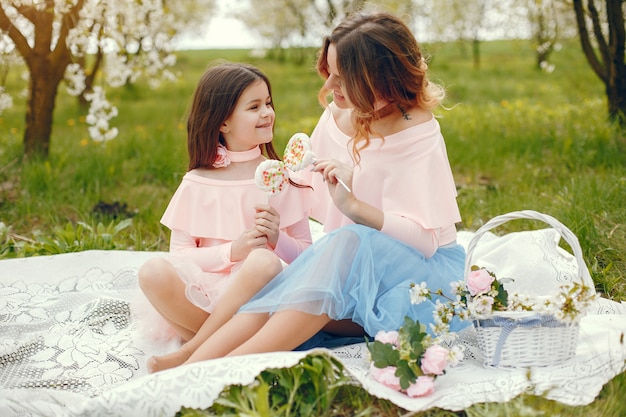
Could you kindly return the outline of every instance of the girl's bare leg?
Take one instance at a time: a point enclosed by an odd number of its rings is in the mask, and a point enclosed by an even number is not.
[[[233,281],[211,313],[194,336],[177,351],[170,354],[151,358],[150,367],[152,372],[170,368],[180,365],[189,359],[192,354],[218,329],[234,316],[237,310],[283,269],[278,257],[271,251],[264,249],[257,249],[250,253],[237,273],[232,277]]]
[[[200,345],[184,364],[192,363],[226,356],[240,345],[248,340],[259,331],[269,319],[269,313],[238,313],[221,327]]]
[[[208,313],[189,302],[185,295],[185,285],[169,262],[162,258],[155,258],[146,262],[139,271],[138,279],[141,289],[153,306],[174,329],[184,341],[193,337],[208,317]]]
[[[290,351],[297,347],[314,335],[332,320],[326,314],[318,315],[314,315],[294,310],[283,310],[273,314],[261,328],[251,337],[235,349],[228,353],[228,356],[244,355],[245,354],[279,351]],[[236,318],[243,314],[238,314]]]

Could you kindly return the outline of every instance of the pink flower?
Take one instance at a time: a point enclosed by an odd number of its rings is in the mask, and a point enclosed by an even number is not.
[[[434,382],[434,378],[427,376],[421,376],[417,378],[416,382],[410,385],[406,391],[408,396],[414,398],[428,395],[432,394],[435,390]]]
[[[373,363],[370,366],[370,373],[376,381],[384,385],[397,391],[401,389],[399,377],[395,376],[396,367],[390,366],[383,368],[376,368]]]
[[[471,295],[473,296],[477,294],[484,293],[491,289],[491,284],[495,278],[489,274],[487,270],[481,268],[477,270],[472,271],[468,274],[467,283],[468,289]]]
[[[439,345],[431,345],[425,352],[421,360],[421,368],[425,375],[442,375],[448,363],[448,358],[449,354],[448,350],[443,347]]]
[[[227,167],[230,163],[231,162],[228,156],[226,147],[220,144],[218,144],[216,157],[214,163],[211,165],[215,168],[218,168]]]
[[[399,334],[397,331],[393,331],[387,332],[381,330],[376,334],[375,339],[377,341],[387,344],[391,344],[397,347],[399,346],[399,339],[398,341]]]

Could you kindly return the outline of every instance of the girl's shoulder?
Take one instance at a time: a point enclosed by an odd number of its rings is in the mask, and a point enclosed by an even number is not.
[[[225,170],[224,168],[216,169],[197,168],[187,172],[184,177],[186,180],[204,183],[213,183],[223,181],[227,179],[224,174]]]

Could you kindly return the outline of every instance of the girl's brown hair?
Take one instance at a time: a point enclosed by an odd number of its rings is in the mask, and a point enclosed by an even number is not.
[[[241,63],[223,63],[207,70],[201,78],[195,92],[188,118],[187,127],[187,139],[189,158],[189,170],[200,168],[212,169],[217,155],[217,148],[218,144],[226,145],[219,128],[232,113],[243,91],[252,84],[260,80],[266,83],[271,97],[271,85],[267,76],[254,66]],[[261,145],[261,149],[265,156],[272,159],[280,159],[271,142]]]
[[[371,122],[383,116],[386,109],[375,109],[375,103],[379,100],[384,100],[391,106],[402,108],[417,106],[430,111],[438,106],[445,95],[443,88],[429,81],[427,77],[427,65],[415,37],[405,23],[395,16],[386,13],[364,14],[357,13],[349,17],[337,26],[329,36],[325,38],[318,55],[317,68],[319,74],[326,79],[330,76],[327,61],[328,49],[331,44],[335,46],[337,54],[337,68],[345,87],[345,92],[353,106],[352,112],[354,125],[356,132],[352,140],[353,153],[358,163],[359,157],[359,150],[368,147],[372,135]],[[319,101],[325,106],[329,91],[322,86],[318,96]]]

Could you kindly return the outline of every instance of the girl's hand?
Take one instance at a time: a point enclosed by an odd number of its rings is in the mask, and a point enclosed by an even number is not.
[[[231,243],[231,253],[230,257],[232,262],[238,262],[244,260],[252,250],[259,248],[267,248],[268,240],[266,235],[253,228],[242,233],[242,235],[236,240]]]
[[[356,199],[352,192],[347,190],[338,180],[342,180],[345,185],[351,190],[352,186],[353,169],[348,165],[333,159],[322,159],[314,162],[313,172],[318,172],[322,175],[324,180],[328,186],[329,192],[336,206],[346,215],[350,205],[354,203]]]
[[[275,208],[269,205],[259,205],[255,207],[256,211],[255,219],[256,229],[258,232],[264,234],[267,238],[267,243],[269,247],[273,249],[275,248],[279,237],[280,229],[279,230],[280,222],[280,215]]]

